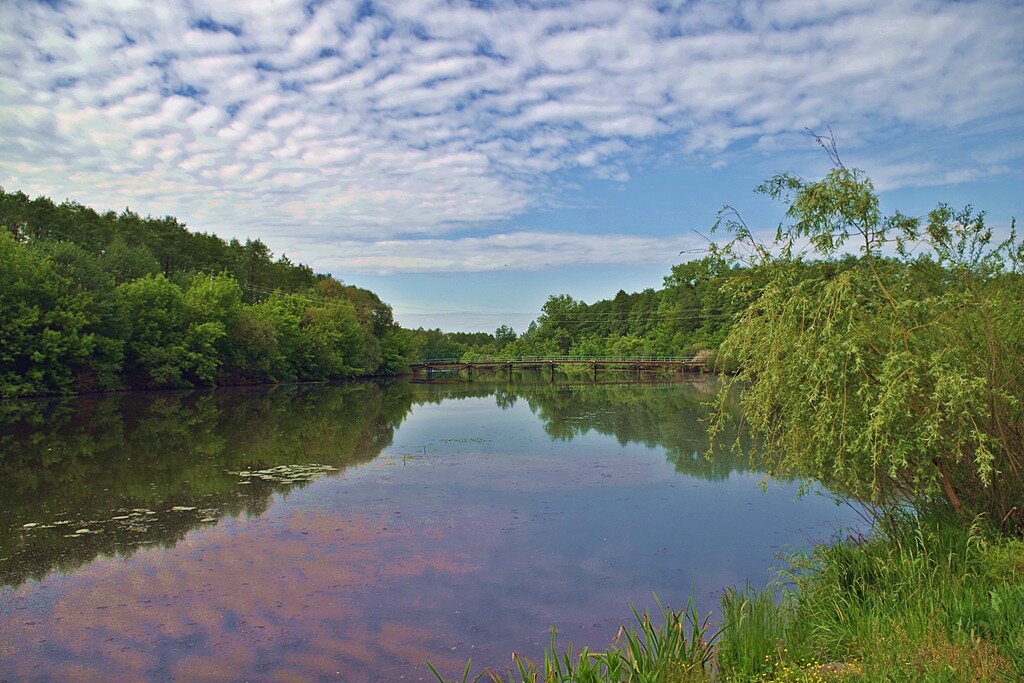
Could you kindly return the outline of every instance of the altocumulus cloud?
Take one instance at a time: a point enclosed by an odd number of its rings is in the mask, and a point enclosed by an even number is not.
[[[0,182],[11,188],[185,218],[192,226],[226,235],[256,235],[325,270],[343,267],[373,272],[531,268],[574,263],[642,263],[655,245],[653,237],[603,234],[585,248],[573,236],[529,232],[465,237],[554,201],[547,189],[554,174],[569,172],[624,181],[636,159],[675,155],[709,163],[736,149],[787,149],[794,131],[834,123],[856,142],[881,129],[909,128],[953,135],[981,122],[994,131],[1018,118],[1024,91],[1021,44],[1024,8],[1002,2],[766,0],[762,2],[464,2],[433,0],[273,0],[162,2],[123,0],[8,2],[0,32]],[[993,148],[958,164],[883,160],[886,187],[947,182],[1001,172],[1005,159]],[[544,256],[558,241],[566,256]]]
[[[337,254],[326,254],[328,260],[344,264],[349,270],[387,273],[400,271],[429,272],[464,271],[477,272],[501,270],[535,270],[584,264],[669,263],[677,261],[680,249],[697,246],[698,238],[667,238],[620,234],[591,234],[521,231],[516,233],[446,239],[433,238],[341,243],[337,247]]]

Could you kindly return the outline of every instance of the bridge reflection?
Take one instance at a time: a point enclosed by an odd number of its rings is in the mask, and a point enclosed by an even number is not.
[[[424,377],[429,380],[438,373],[466,372],[471,380],[475,371],[508,372],[510,380],[513,368],[536,369],[547,368],[553,379],[556,368],[562,366],[592,370],[595,380],[600,369],[626,369],[639,376],[642,371],[657,372],[706,372],[706,359],[693,356],[638,356],[634,357],[612,356],[537,356],[506,358],[441,358],[420,360],[409,364],[414,377]]]

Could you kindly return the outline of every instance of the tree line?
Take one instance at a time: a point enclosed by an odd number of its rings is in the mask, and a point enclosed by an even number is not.
[[[737,309],[737,302],[727,295],[722,285],[736,274],[736,269],[717,256],[706,257],[676,265],[664,279],[662,288],[630,293],[620,290],[614,297],[589,304],[567,295],[550,296],[543,306],[541,314],[518,338],[510,339],[504,350],[509,355],[646,356],[694,355],[717,348],[729,328],[729,322]]]
[[[129,210],[102,213],[70,201],[61,202],[0,189],[0,363],[0,397],[134,387],[171,387],[332,379],[399,372],[406,364],[411,342],[393,320],[391,308],[370,291],[348,285],[281,256],[276,258],[261,240],[227,241],[214,235],[190,231],[174,217],[142,217]]]
[[[575,356],[634,356],[701,355],[713,364],[714,352],[728,333],[732,317],[743,305],[726,291],[724,284],[742,273],[742,269],[718,255],[709,255],[703,258],[675,265],[664,279],[662,288],[630,293],[620,290],[614,297],[589,304],[566,294],[551,295],[542,307],[541,314],[520,335],[508,325],[501,325],[493,333],[444,332],[438,329],[409,330],[409,338],[415,357],[425,359],[568,355]]]

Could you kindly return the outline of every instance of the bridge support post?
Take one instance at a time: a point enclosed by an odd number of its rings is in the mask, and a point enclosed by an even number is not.
[[[596,361],[593,364],[593,380],[596,384],[598,377],[598,365]]]
[[[511,382],[513,378],[512,376],[513,374],[513,366],[511,362],[510,362],[506,364],[506,365],[508,373],[508,381]]]
[[[553,362],[549,363],[550,377],[550,381],[554,383],[555,377],[555,364],[556,363]]]
[[[425,368],[427,381],[431,381],[432,379],[433,370],[432,366],[427,365]]]
[[[473,380],[473,376],[474,366],[471,364],[467,364],[468,379],[471,383]]]

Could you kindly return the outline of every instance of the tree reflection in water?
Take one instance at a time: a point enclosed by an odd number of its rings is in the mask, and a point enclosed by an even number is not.
[[[55,400],[10,401],[0,404],[0,469],[5,491],[0,510],[0,585],[16,586],[54,571],[68,572],[101,556],[125,556],[146,545],[174,546],[192,529],[226,516],[263,514],[276,494],[306,485],[303,479],[239,477],[236,472],[265,470],[283,465],[314,463],[331,467],[331,475],[373,459],[391,444],[393,433],[415,405],[493,396],[498,406],[506,409],[524,400],[554,440],[571,440],[591,431],[614,436],[621,444],[636,443],[663,448],[680,473],[715,481],[750,467],[743,452],[724,452],[706,459],[705,405],[718,387],[713,380],[668,383],[641,392],[631,383],[548,382],[524,372],[511,384],[499,381],[412,383],[402,381],[232,389],[201,392],[138,392]]]

